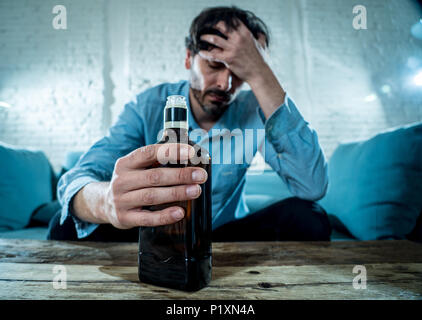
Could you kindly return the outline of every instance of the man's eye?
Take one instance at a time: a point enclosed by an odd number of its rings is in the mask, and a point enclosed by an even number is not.
[[[224,67],[224,64],[220,63],[209,63],[209,67],[212,69],[220,69]]]

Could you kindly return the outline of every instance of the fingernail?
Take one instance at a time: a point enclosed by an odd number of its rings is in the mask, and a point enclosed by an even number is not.
[[[172,211],[172,215],[175,219],[179,219],[183,217],[184,215],[182,211],[183,210],[178,209],[174,209],[176,210]]]
[[[204,171],[200,170],[195,170],[194,172],[193,170],[192,177],[193,181],[198,182],[205,180],[205,175]]]
[[[193,185],[195,186],[189,186],[186,188],[186,192],[189,197],[196,197],[198,195],[199,191],[199,186],[197,185]]]

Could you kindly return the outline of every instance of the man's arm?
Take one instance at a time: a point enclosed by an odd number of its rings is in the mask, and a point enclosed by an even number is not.
[[[287,94],[284,103],[267,119],[261,114],[261,119],[264,124],[266,134],[265,141],[265,161],[276,171],[286,184],[292,194],[300,198],[315,201],[321,199],[325,195],[328,185],[328,172],[326,160],[319,143],[317,134],[303,118],[293,102]]]
[[[204,58],[224,63],[236,76],[250,85],[264,116],[263,122],[266,130],[266,135],[271,145],[266,148],[265,159],[286,183],[290,191],[295,195],[304,199],[315,200],[322,198],[326,191],[328,183],[327,167],[325,159],[319,144],[316,132],[310,128],[297,109],[293,102],[289,99],[263,56],[264,36],[262,35],[256,40],[244,24],[240,21],[237,29],[228,31],[224,23],[220,22],[215,26],[227,39],[214,35],[202,35],[201,40],[211,43],[215,47],[210,51],[200,50],[199,54]]]
[[[110,181],[114,170],[115,162],[121,157],[144,145],[142,121],[136,111],[136,101],[126,104],[115,125],[110,128],[108,135],[98,141],[85,153],[81,157],[76,166],[64,174],[61,178],[58,184],[57,193],[58,198],[62,206],[61,218],[60,222],[63,223],[67,219],[72,219],[74,223],[79,238],[85,237],[92,233],[98,226],[98,222],[102,221],[97,213],[90,215],[85,208],[82,213],[76,210],[74,206],[77,200],[78,210],[81,204],[81,195],[80,191],[90,184],[95,184]],[[89,193],[101,194],[100,190]],[[94,205],[90,199],[91,207]],[[97,203],[94,207],[100,207]]]
[[[98,224],[109,223],[106,217],[105,212],[105,201],[108,187],[109,189],[110,182],[94,182],[87,185],[80,190],[74,197],[72,204],[72,210],[76,217],[83,221],[91,223]]]
[[[145,169],[161,159],[158,157],[168,154],[167,159],[176,159],[178,153],[175,149],[184,147],[175,144],[143,146],[142,128],[138,126],[142,122],[134,109],[134,105],[127,104],[118,121],[110,130],[110,134],[99,141],[82,156],[77,165],[60,178],[58,186],[58,197],[62,207],[61,223],[71,217],[75,223],[78,239],[87,236],[95,230],[100,223],[110,223],[118,228],[125,229],[137,226],[160,225],[173,223],[183,218],[184,213],[182,208],[174,206],[161,211],[151,212],[142,208],[143,206],[193,199],[199,197],[201,190],[199,184],[207,180],[206,171],[200,168],[165,168]],[[185,145],[185,155],[180,151],[180,157],[195,155],[192,147]]]
[[[206,182],[206,171],[201,168],[188,167],[184,168],[158,168],[146,169],[156,162],[164,163],[165,160],[186,160],[195,154],[193,147],[187,145],[173,144],[156,144],[143,147],[135,150],[129,154],[118,159],[115,165],[111,182],[100,182],[88,184],[77,193],[73,202],[73,213],[81,220],[92,223],[109,223],[117,228],[124,229],[140,226],[156,226],[174,223],[183,218],[184,213],[182,208],[174,206],[152,212],[143,208],[147,206],[189,200],[199,197],[201,193],[200,183]]]
[[[286,94],[276,77],[268,65],[264,65],[261,72],[254,77],[248,82],[264,114],[266,119],[268,119],[283,103],[285,99]]]
[[[271,69],[264,58],[265,53],[264,49],[265,41],[265,36],[261,34],[257,41],[247,27],[239,20],[239,25],[236,30],[228,31],[224,22],[219,22],[215,27],[229,39],[226,40],[219,36],[206,34],[201,36],[201,40],[205,41],[216,47],[210,51],[203,50],[198,53],[205,59],[221,62],[229,69],[240,79],[248,83],[254,93],[256,98],[264,113],[266,120],[282,104],[285,98],[285,92]]]

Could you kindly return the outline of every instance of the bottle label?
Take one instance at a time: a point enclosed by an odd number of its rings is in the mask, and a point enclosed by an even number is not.
[[[188,129],[187,121],[166,121],[164,124],[164,129],[170,129],[174,128],[175,129],[181,128],[182,129]]]
[[[171,108],[166,108],[165,111],[166,115],[165,116],[165,122],[170,121],[187,121],[187,109],[182,107],[169,107]]]

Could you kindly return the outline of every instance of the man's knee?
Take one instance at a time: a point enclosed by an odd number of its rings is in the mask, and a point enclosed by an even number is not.
[[[281,201],[276,204],[284,217],[280,223],[286,223],[286,216],[287,218],[287,222],[291,226],[292,234],[291,233],[292,240],[325,241],[329,241],[331,233],[331,226],[326,212],[319,204],[313,201],[293,197]]]

